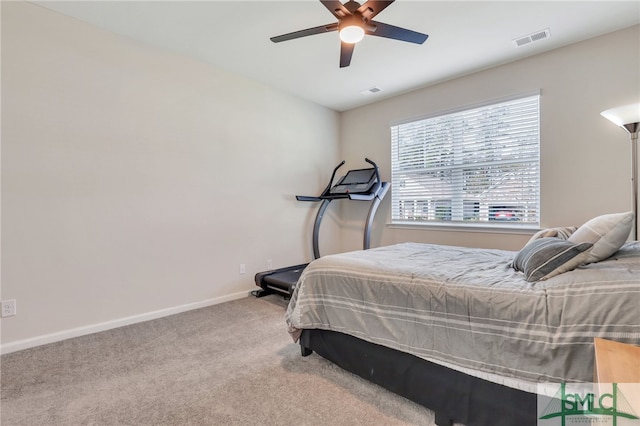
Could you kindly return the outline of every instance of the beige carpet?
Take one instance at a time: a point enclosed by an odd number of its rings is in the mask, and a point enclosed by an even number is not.
[[[1,388],[0,419],[3,426],[38,425],[433,425],[433,414],[428,410],[344,371],[315,354],[304,358],[286,332],[284,317],[286,303],[281,297],[273,295],[260,299],[251,297],[143,323],[4,355],[1,359]]]

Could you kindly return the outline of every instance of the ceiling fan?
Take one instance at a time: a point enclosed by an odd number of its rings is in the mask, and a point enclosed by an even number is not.
[[[349,67],[356,43],[363,39],[365,34],[393,39],[418,44],[422,44],[427,39],[428,35],[376,21],[372,19],[391,4],[395,0],[385,1],[368,0],[363,4],[351,0],[343,4],[338,0],[319,0],[339,21],[338,22],[293,32],[269,38],[272,42],[276,43],[312,35],[335,31],[339,31],[341,43],[340,54],[340,68]]]

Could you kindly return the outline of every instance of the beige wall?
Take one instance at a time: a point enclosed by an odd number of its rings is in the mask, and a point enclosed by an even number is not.
[[[268,258],[276,268],[311,260],[310,235],[316,204],[296,202],[295,194],[314,195],[321,191],[338,157],[339,115],[335,112],[184,57],[152,48],[27,3],[2,2],[2,299],[17,299],[18,316],[1,319],[3,352],[247,295],[255,287],[253,275],[266,268]],[[332,206],[323,225],[323,252],[338,252],[339,239],[335,234],[335,212]],[[246,264],[247,274],[239,275],[239,264]]]
[[[629,135],[599,115],[605,109],[640,101],[640,26],[627,29],[446,82],[345,112],[342,116],[340,137],[342,157],[349,161],[369,156],[380,164],[384,179],[390,178],[390,141],[389,124],[395,121],[536,90],[541,90],[541,215],[542,227],[579,225],[597,215],[631,210],[631,168]],[[391,228],[384,225],[390,222],[390,193],[380,207],[371,246],[411,241],[518,250],[531,234],[480,233]],[[343,251],[361,247],[361,221],[367,207],[352,204],[342,206]]]
[[[349,168],[366,167],[365,155],[378,162],[386,180],[390,171],[389,122],[538,89],[542,92],[542,226],[577,225],[598,214],[630,209],[630,152],[627,135],[599,116],[600,110],[637,101],[640,90],[639,26],[416,91],[340,114],[215,68],[140,44],[27,3],[2,2],[2,299],[17,299],[18,316],[2,319],[2,352],[6,352],[239,297],[254,289],[253,274],[266,268],[266,258],[279,267],[311,260],[310,232],[317,205],[295,202],[294,194],[313,195],[323,189],[330,172],[339,159],[346,159]],[[387,228],[390,195],[381,206],[372,237],[372,246],[411,241],[516,249],[529,237],[525,234],[469,233]],[[330,206],[323,224],[320,247],[323,254],[361,248],[362,224],[370,203],[343,203]],[[247,274],[238,274],[239,263],[247,264]]]

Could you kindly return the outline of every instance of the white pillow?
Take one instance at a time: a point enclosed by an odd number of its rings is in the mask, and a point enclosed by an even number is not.
[[[578,228],[567,240],[576,244],[583,243],[592,243],[593,245],[589,256],[584,264],[596,262],[606,259],[615,253],[626,241],[632,228],[634,217],[633,212],[628,212],[624,213],[608,214],[593,218]]]

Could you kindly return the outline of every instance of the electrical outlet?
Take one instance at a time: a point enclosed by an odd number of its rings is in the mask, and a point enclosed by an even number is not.
[[[245,274],[246,272],[246,265],[244,264],[240,264],[239,267],[239,273],[241,274]]]
[[[16,314],[16,302],[15,298],[10,300],[2,301],[1,304],[1,317],[6,317],[15,316]]]
[[[266,260],[267,266],[267,270],[272,270],[273,268],[273,263],[272,259],[268,259]]]

